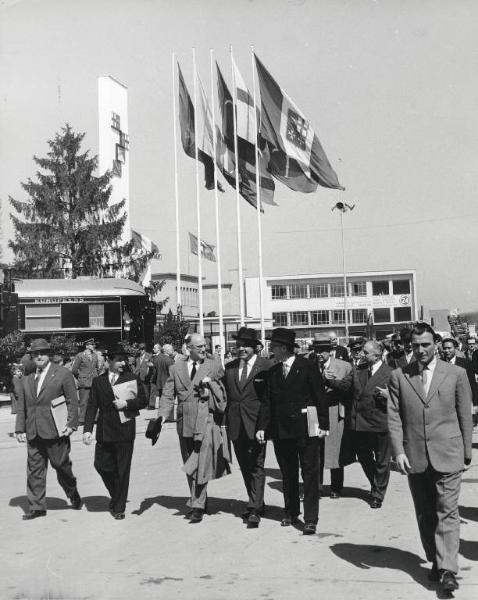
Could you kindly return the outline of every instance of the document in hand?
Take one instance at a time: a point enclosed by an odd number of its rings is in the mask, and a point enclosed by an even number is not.
[[[112,387],[114,394],[116,400],[130,400],[136,398],[138,394],[137,381],[134,379],[120,384],[116,384]],[[120,420],[122,424],[132,419],[133,417],[128,417],[122,409],[118,413]]]
[[[309,437],[317,437],[319,432],[319,426],[317,408],[314,406],[307,406],[307,415],[308,433]]]
[[[56,398],[51,401],[51,411],[55,424],[59,437],[65,429],[67,424],[68,416],[67,402],[65,396],[62,395]]]

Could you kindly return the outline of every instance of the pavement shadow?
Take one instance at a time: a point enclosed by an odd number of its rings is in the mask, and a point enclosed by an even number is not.
[[[63,510],[67,508],[72,508],[66,500],[54,497],[46,497],[47,510]],[[20,507],[25,513],[29,511],[29,506],[27,496],[23,495],[9,499],[9,506],[16,507]]]
[[[460,539],[460,547],[459,551],[462,556],[467,559],[474,561],[478,561],[478,541],[471,541]]]
[[[110,497],[102,496],[88,496],[86,497],[82,497],[86,508],[88,512],[110,512],[109,502],[110,504]]]
[[[466,519],[471,520],[478,521],[478,507],[473,507],[459,506],[459,511],[460,517]]]
[[[282,480],[282,475],[280,469],[276,468],[265,468],[265,473],[266,477],[269,477],[278,480]]]
[[[382,568],[393,569],[403,571],[413,578],[414,581],[427,589],[431,589],[431,585],[427,578],[428,569],[425,569],[422,565],[426,562],[417,555],[407,551],[391,547],[348,543],[338,543],[330,546],[330,548],[335,555],[361,569]]]
[[[463,478],[462,481],[462,483],[478,483],[478,478]]]

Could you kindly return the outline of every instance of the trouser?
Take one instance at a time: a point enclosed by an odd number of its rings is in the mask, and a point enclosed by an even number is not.
[[[409,475],[408,480],[414,504],[421,540],[428,561],[436,561],[438,569],[445,569],[457,574],[458,570],[458,556],[460,537],[460,521],[458,505],[462,471],[447,474],[436,472],[430,464],[426,471],[422,473]]]
[[[264,465],[266,453],[266,444],[260,444],[254,439],[251,440],[247,435],[242,425],[237,439],[232,441],[238,462],[245,484],[248,496],[248,509],[258,511],[263,509],[264,502],[265,472]]]
[[[273,442],[276,456],[283,478],[283,492],[285,513],[292,518],[297,517],[300,513],[299,484],[299,464],[301,469],[304,488],[304,522],[316,524],[318,520],[319,504],[319,442],[317,437],[302,437],[295,439],[277,439]]]
[[[358,460],[371,486],[371,497],[382,502],[384,498],[389,481],[390,476],[391,458],[391,446],[388,432],[371,432],[355,431],[355,448]]]
[[[156,399],[157,397],[161,397],[162,391],[162,389],[160,389],[153,383],[154,384],[150,384],[150,389],[149,396],[146,396],[149,398],[148,407],[151,408],[156,408]]]
[[[186,505],[193,509],[200,509],[205,510],[207,498],[207,483],[203,484],[198,484],[196,480],[197,475],[187,475],[187,479],[190,491],[190,497]],[[185,463],[194,450],[194,439],[192,438],[179,436],[180,447],[183,463]]]
[[[330,469],[330,488],[332,492],[341,493],[343,489],[344,481],[344,469],[341,467]],[[319,438],[319,482],[321,486],[323,483],[324,475],[325,453],[325,438]]]
[[[110,508],[113,512],[124,513],[125,511],[128,493],[132,457],[134,446],[133,440],[127,442],[97,442],[95,450],[94,466],[101,477],[106,487],[111,498],[110,504]]]
[[[85,414],[90,394],[91,388],[78,388],[79,404],[79,424],[84,425]]]
[[[149,382],[147,383],[143,381],[141,381],[141,384],[143,387],[145,395],[148,400],[148,405],[150,405],[151,388],[151,384]]]
[[[58,482],[63,489],[67,497],[71,498],[77,489],[77,481],[72,471],[72,464],[69,454],[71,445],[68,436],[54,439],[44,439],[36,437],[27,443],[27,494],[30,510],[46,510],[46,485],[48,460],[56,472]]]

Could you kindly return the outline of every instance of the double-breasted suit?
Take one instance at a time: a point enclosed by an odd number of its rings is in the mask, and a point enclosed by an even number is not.
[[[96,352],[91,353],[86,350],[77,354],[74,360],[71,371],[77,380],[79,400],[79,423],[81,426],[84,422],[84,419],[93,379],[98,375],[98,371],[99,361]]]
[[[459,546],[459,525],[458,500],[461,482],[461,476],[465,460],[472,460],[472,418],[471,413],[472,397],[467,375],[464,369],[435,358],[436,363],[427,394],[422,383],[420,364],[416,362],[392,372],[389,385],[388,422],[393,455],[405,454],[410,462],[409,483],[415,507],[421,539],[428,560],[437,562],[437,568],[458,572],[457,557]]]
[[[195,442],[194,438],[199,426],[198,420],[203,411],[199,410],[200,404],[204,402],[199,393],[198,385],[203,378],[208,377],[212,380],[208,383],[209,395],[207,399],[209,412],[214,418],[216,422],[221,422],[226,408],[226,395],[222,379],[224,372],[221,364],[213,359],[205,358],[202,362],[198,361],[196,372],[192,380],[189,374],[188,358],[177,360],[169,369],[169,376],[163,388],[158,415],[164,420],[169,416],[174,405],[174,400],[177,396],[177,429],[183,461],[185,464],[195,449]],[[187,475],[191,495],[188,505],[193,509],[205,509],[207,494],[207,483],[198,483],[196,475]]]
[[[318,520],[319,474],[319,437],[308,437],[307,406],[316,407],[320,428],[328,431],[328,408],[323,383],[318,370],[310,360],[297,356],[293,361],[285,378],[282,363],[277,363],[269,369],[265,392],[258,421],[258,430],[264,430],[267,436],[273,440],[274,448],[283,478],[283,491],[286,516],[295,519],[300,513],[299,486],[299,463],[302,470],[304,485],[304,520],[308,523],[316,524]]]
[[[245,484],[248,496],[248,511],[262,511],[264,503],[265,474],[264,465],[267,445],[258,443],[255,436],[260,408],[265,389],[267,372],[271,364],[269,360],[256,356],[249,373],[246,369],[247,379],[242,380],[242,369],[248,366],[242,366],[240,359],[235,359],[226,365],[223,380],[227,396],[227,421],[229,437],[233,443],[235,452]]]
[[[352,392],[346,412],[345,429],[341,457],[341,463],[345,465],[350,462],[350,457],[356,455],[371,486],[371,499],[383,502],[390,476],[391,451],[387,420],[387,399],[379,393],[377,388],[386,389],[393,369],[387,364],[382,361],[380,365],[371,376],[369,368],[354,368]]]
[[[85,416],[84,433],[92,433],[96,415],[98,414],[96,429],[96,441],[94,465],[101,477],[111,497],[110,508],[114,513],[124,513],[127,499],[132,458],[136,433],[136,418],[139,414],[139,410],[146,406],[147,400],[143,387],[137,377],[129,372],[120,373],[112,387],[111,382],[111,372],[107,371],[93,380],[90,398],[89,398]],[[123,411],[128,420],[122,423],[118,412],[113,403],[115,401],[114,386],[129,381],[137,381],[137,396],[127,400],[127,408]]]
[[[68,413],[66,426],[75,430],[78,425],[78,398],[74,378],[69,370],[49,361],[43,382],[37,394],[36,389],[36,373],[32,373],[21,380],[15,428],[16,433],[26,433],[27,441],[27,495],[31,510],[46,510],[46,483],[48,460],[56,472],[58,481],[68,498],[72,498],[76,491],[76,479],[73,474],[70,456],[70,439],[66,436],[59,436],[51,410],[51,401],[61,396],[65,397]]]

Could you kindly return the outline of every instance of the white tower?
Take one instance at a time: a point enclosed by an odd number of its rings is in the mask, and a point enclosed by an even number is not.
[[[126,87],[110,76],[98,77],[98,110],[99,132],[99,170],[102,175],[108,169],[114,173],[111,183],[113,189],[110,199],[112,205],[125,199],[125,209],[127,216],[123,231],[122,243],[128,242],[131,238],[129,191],[129,146],[128,123],[128,92]]]

